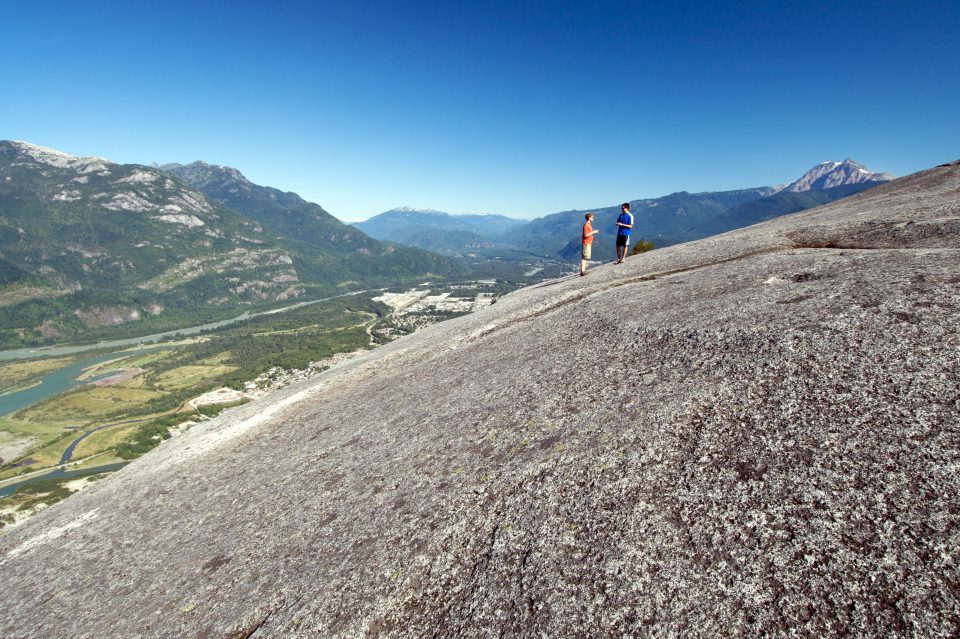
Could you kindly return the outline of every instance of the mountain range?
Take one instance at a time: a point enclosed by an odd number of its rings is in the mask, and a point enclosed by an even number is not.
[[[293,193],[251,183],[238,169],[199,162],[153,166],[114,163],[99,157],[78,157],[23,142],[0,141],[0,348],[158,332],[225,317],[246,308],[373,287],[400,285],[427,277],[459,277],[511,273],[532,256],[568,261],[576,257],[584,210],[564,211],[526,222],[499,215],[451,215],[434,210],[395,209],[352,226],[342,223],[320,206]],[[703,237],[833,201],[889,179],[889,174],[874,173],[851,160],[819,164],[798,180],[784,185],[713,193],[680,192],[654,199],[633,200],[634,236],[664,246]],[[613,228],[619,206],[596,208],[596,255],[612,254]]]
[[[303,201],[299,196],[252,184],[236,170],[199,163],[158,167],[113,163],[99,157],[76,157],[23,142],[0,141],[0,348],[99,337],[109,329],[115,336],[119,324],[140,332],[176,328],[236,313],[238,309],[369,287],[399,284],[428,274],[463,277],[471,272],[461,261],[414,248],[380,242],[340,222],[317,205]]]
[[[496,238],[506,235],[511,230],[527,222],[501,215],[489,214],[484,215],[472,214],[453,215],[435,210],[400,207],[375,216],[365,221],[354,223],[355,227],[375,238],[444,253],[460,254],[494,247],[498,242]]]
[[[817,165],[793,182],[774,187],[758,187],[731,191],[691,193],[684,191],[657,198],[630,200],[631,210],[635,217],[633,238],[651,240],[659,247],[697,239],[832,202],[892,179],[891,174],[874,172],[849,158],[841,162],[825,162]],[[403,208],[389,211],[353,225],[380,239],[456,254],[483,249],[513,249],[570,260],[579,253],[579,231],[587,210],[595,214],[594,228],[601,231],[595,239],[594,255],[612,255],[616,220],[621,208],[618,203],[591,209],[562,211],[529,221],[504,222],[503,216],[458,216],[434,211]]]

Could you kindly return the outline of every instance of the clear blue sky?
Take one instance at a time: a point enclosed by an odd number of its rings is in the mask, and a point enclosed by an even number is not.
[[[902,175],[960,157],[960,0],[841,2],[379,2],[63,2],[0,0],[0,139],[20,139],[79,155],[99,155],[118,162],[187,162],[198,159],[237,167],[254,182],[297,192],[344,220],[359,220],[400,205],[532,217],[572,208],[589,208],[681,190],[700,191],[778,184],[795,178],[817,162],[850,156],[872,168]]]

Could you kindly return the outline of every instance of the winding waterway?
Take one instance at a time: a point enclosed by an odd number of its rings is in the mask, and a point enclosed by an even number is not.
[[[158,350],[163,347],[153,347],[141,349],[133,349],[122,352],[112,352],[84,359],[57,369],[43,377],[39,383],[15,392],[0,395],[0,415],[11,413],[85,383],[96,381],[97,377],[80,383],[77,378],[89,367],[126,355],[146,353]]]
[[[14,493],[20,487],[44,480],[62,480],[73,479],[85,476],[116,471],[128,464],[130,462],[118,462],[99,466],[71,470],[67,470],[63,467],[58,467],[53,470],[25,479],[7,484],[0,487],[0,498],[8,496]]]
[[[147,352],[161,348],[155,347],[141,351],[132,351],[128,347],[154,343],[164,340],[193,335],[223,327],[256,317],[284,312],[339,298],[382,290],[373,289],[348,293],[321,299],[301,302],[281,308],[255,313],[244,313],[234,318],[187,328],[139,337],[101,342],[95,344],[17,349],[0,352],[0,362],[71,355],[88,351],[109,349],[111,352],[87,358],[48,373],[38,384],[22,390],[0,396],[0,415],[10,413],[70,389],[79,383],[75,380],[86,368],[130,353]]]

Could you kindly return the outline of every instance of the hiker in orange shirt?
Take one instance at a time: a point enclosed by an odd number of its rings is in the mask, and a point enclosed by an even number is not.
[[[586,222],[583,226],[582,235],[582,248],[580,264],[580,276],[586,276],[586,267],[587,261],[591,259],[593,236],[600,231],[592,229],[592,221],[594,217],[593,213],[587,213],[585,217]]]

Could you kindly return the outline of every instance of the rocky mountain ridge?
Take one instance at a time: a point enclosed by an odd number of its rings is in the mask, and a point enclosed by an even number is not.
[[[52,340],[96,326],[83,318],[101,316],[106,309],[115,309],[114,318],[138,318],[152,308],[155,315],[188,299],[209,305],[285,299],[303,294],[300,277],[288,252],[256,223],[222,207],[156,169],[138,165],[117,165],[101,158],[80,158],[20,142],[0,142],[0,257],[6,274],[0,309],[7,337],[35,335]]]
[[[399,278],[406,274],[456,276],[465,276],[470,270],[462,263],[435,255],[420,248],[385,243],[337,219],[318,204],[305,201],[298,194],[252,183],[236,169],[198,161],[186,165],[176,164],[163,165],[161,169],[182,180],[208,197],[231,209],[250,217],[280,236],[297,240],[326,255],[335,254],[342,264],[337,266],[324,259],[316,273],[318,277],[328,276],[332,267],[353,274],[361,282],[365,271],[392,273]]]
[[[960,162],[890,182],[822,207],[688,244],[668,247],[568,278],[523,289],[474,314],[439,324],[377,349],[303,384],[285,389],[268,404],[248,404],[196,428],[0,537],[0,630],[6,636],[400,637],[561,636],[951,636],[960,632],[960,464]]]
[[[348,225],[342,223],[317,204],[307,202],[294,192],[284,192],[274,188],[257,185],[249,181],[238,169],[198,161],[188,164],[166,164],[158,167],[227,207],[249,216],[286,236],[308,241],[316,246],[341,252],[361,251],[367,253],[371,251],[382,251],[382,245]]]

